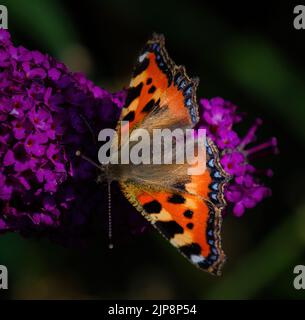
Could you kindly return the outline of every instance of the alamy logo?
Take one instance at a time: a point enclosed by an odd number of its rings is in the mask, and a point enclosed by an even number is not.
[[[0,30],[1,28],[4,29],[8,29],[8,11],[6,6],[2,5],[0,5]]]
[[[177,128],[173,130],[167,129],[156,129],[148,130],[141,128],[134,129],[130,134],[129,121],[122,121],[119,126],[120,128],[119,136],[114,129],[105,129],[101,130],[98,137],[98,142],[105,142],[100,148],[98,154],[99,163],[103,165],[114,164],[123,164],[146,165],[151,164],[155,165],[168,164],[189,164],[187,171],[187,175],[199,175],[203,174],[206,168],[206,129],[200,129],[196,130],[190,129],[185,129]]]
[[[293,25],[294,23],[294,28],[298,30],[303,29],[305,29],[305,5],[297,5],[294,9],[294,14],[298,14],[297,15],[294,20]]]
[[[3,289],[8,289],[8,271],[6,267],[7,266],[1,265],[0,266],[0,290]]]

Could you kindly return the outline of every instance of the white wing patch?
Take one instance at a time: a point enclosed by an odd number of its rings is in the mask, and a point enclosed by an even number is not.
[[[199,255],[191,255],[190,258],[193,263],[197,264],[201,262],[204,262],[205,258],[203,256]]]

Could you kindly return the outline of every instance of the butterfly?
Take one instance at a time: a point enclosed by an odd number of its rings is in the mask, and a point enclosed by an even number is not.
[[[225,257],[221,244],[221,235],[222,211],[226,204],[224,198],[224,187],[229,178],[220,165],[218,149],[212,141],[207,138],[205,143],[206,153],[206,169],[201,175],[187,175],[189,164],[153,165],[111,164],[104,166],[102,175],[109,181],[117,181],[123,193],[132,205],[184,256],[192,263],[201,269],[217,275],[221,274],[221,267],[225,261]],[[152,39],[148,41],[138,57],[127,93],[126,101],[117,126],[118,141],[124,131],[128,130],[131,136],[138,128],[150,131],[156,128],[162,129],[167,128],[173,130],[177,128],[194,128],[199,120],[199,112],[196,100],[196,91],[198,84],[198,79],[192,79],[188,77],[183,66],[177,66],[170,58],[165,48],[165,41],[163,36],[154,34]],[[123,121],[128,121],[128,127],[122,126]]]

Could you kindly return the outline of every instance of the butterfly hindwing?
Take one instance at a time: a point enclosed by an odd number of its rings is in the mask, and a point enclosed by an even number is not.
[[[187,258],[194,264],[200,268],[215,274],[219,274],[222,265],[225,259],[221,246],[220,235],[221,217],[220,210],[211,203],[202,199],[198,196],[185,193],[176,193],[164,191],[145,190],[129,183],[122,183],[121,186],[123,191],[127,198],[162,235]]]
[[[220,232],[221,228],[222,216],[221,212],[225,204],[223,196],[223,189],[229,177],[222,169],[219,160],[217,149],[210,139],[207,139],[207,167],[204,173],[200,175],[187,176],[178,184],[165,187],[165,185],[160,183],[159,187],[134,181],[129,181],[121,182],[121,188],[126,197],[147,220],[175,247],[191,262],[200,268],[209,272],[219,275],[221,271],[222,266],[225,261],[225,256],[222,249]],[[169,166],[167,171],[171,171],[171,166]]]

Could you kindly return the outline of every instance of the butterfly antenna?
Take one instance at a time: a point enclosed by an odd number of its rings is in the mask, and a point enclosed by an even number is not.
[[[89,130],[92,137],[93,142],[95,145],[96,147],[96,141],[94,131],[92,127],[87,120],[86,117],[81,114],[79,115],[81,119],[82,119]]]
[[[109,245],[109,249],[112,249],[114,246],[112,242],[112,208],[111,189],[111,181],[109,180],[107,181],[108,191],[108,233]],[[101,166],[100,166],[91,159],[86,156],[82,154],[80,150],[77,150],[76,152],[76,156],[80,157],[88,162],[100,170],[103,170]]]
[[[83,159],[84,160],[85,160],[100,170],[103,170],[101,166],[100,166],[95,162],[93,160],[82,154],[80,150],[77,150],[75,154],[77,156]]]
[[[112,215],[111,192],[111,181],[108,180],[108,233],[109,245],[109,249],[112,249],[114,246],[112,242]]]

